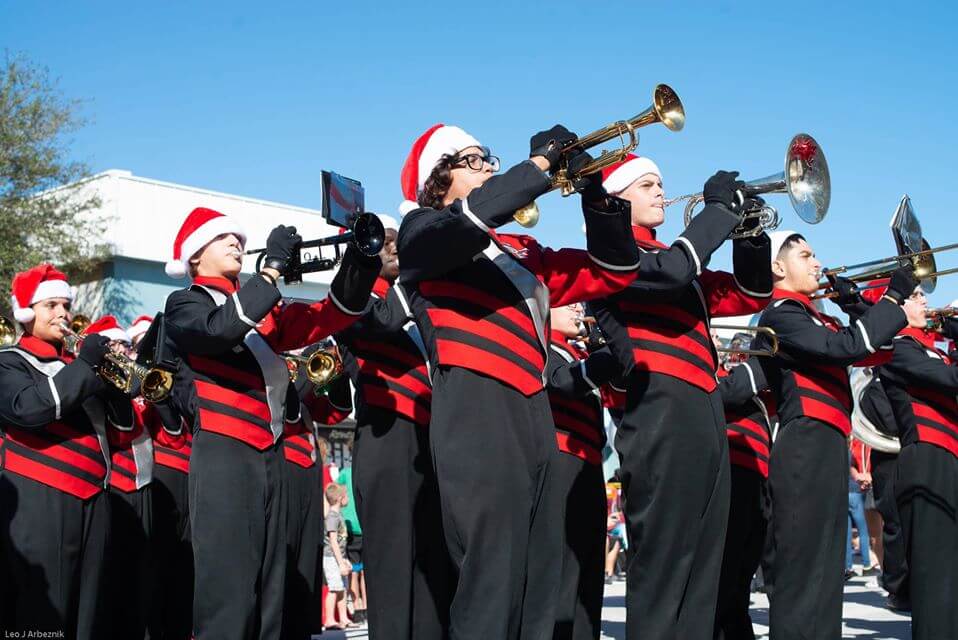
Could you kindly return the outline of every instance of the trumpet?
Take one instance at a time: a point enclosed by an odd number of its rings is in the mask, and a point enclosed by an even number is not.
[[[301,282],[303,274],[334,269],[342,260],[343,254],[339,246],[352,241],[362,254],[371,257],[379,254],[385,241],[385,232],[382,223],[376,215],[371,213],[361,213],[355,217],[351,230],[334,236],[301,242],[296,247],[283,276],[285,284],[295,284]],[[335,246],[335,254],[334,258],[325,258],[320,254],[313,256],[309,254],[301,255],[300,250],[318,248],[326,246]],[[246,250],[245,255],[260,254],[256,261],[256,271],[259,272],[265,256],[266,248]]]
[[[941,332],[943,325],[945,319],[958,316],[958,308],[952,307],[945,307],[943,308],[938,308],[926,309],[925,314],[927,321],[927,325],[926,329],[930,331]]]
[[[0,316],[0,347],[4,347],[12,345],[16,342],[16,330],[14,324],[4,316]]]
[[[803,221],[809,224],[817,224],[825,218],[830,204],[830,176],[826,160],[821,147],[813,137],[803,132],[792,137],[786,151],[784,171],[759,179],[748,181],[738,193],[740,199],[774,193],[787,193],[794,210]],[[774,230],[779,226],[781,219],[777,209],[768,205],[744,214],[743,221],[758,219],[758,225],[748,230],[743,223],[733,231],[730,237],[734,239],[753,237],[763,232]],[[695,207],[705,199],[701,192],[666,200],[665,207],[683,201],[687,201],[684,213],[685,226],[691,223]]]
[[[568,196],[575,192],[574,184],[583,177],[600,172],[605,168],[623,160],[639,145],[639,138],[636,129],[652,124],[660,123],[670,130],[677,132],[685,126],[685,111],[680,99],[672,88],[664,84],[659,84],[654,88],[652,105],[638,114],[627,120],[618,121],[565,145],[559,152],[563,157],[558,168],[554,173],[550,190],[561,189],[562,196]],[[583,151],[617,138],[621,148],[611,151],[603,150],[597,158],[573,174],[569,172],[566,160],[570,151]],[[516,211],[513,217],[517,223],[526,228],[534,227],[539,220],[540,214],[537,204],[533,202]]]
[[[133,390],[136,380],[140,381],[141,393],[148,402],[156,403],[165,400],[171,393],[173,386],[173,374],[163,369],[157,368],[148,368],[123,355],[108,352],[97,369],[98,375],[107,382],[111,384],[125,394],[130,394]],[[76,353],[84,337],[75,332],[65,322],[59,324],[68,342],[67,349]]]
[[[303,365],[307,377],[312,384],[321,388],[326,387],[342,375],[344,369],[342,360],[335,346],[319,349],[307,357],[291,354],[284,355],[289,371],[290,382],[295,383],[299,375],[299,366]]]
[[[81,313],[77,313],[72,316],[69,326],[72,332],[78,335],[82,333],[91,323],[91,319],[87,316]]]
[[[935,287],[938,278],[958,272],[958,268],[938,270],[934,254],[957,249],[958,243],[931,248],[926,239],[922,238],[921,242],[922,250],[915,252],[903,253],[896,256],[825,269],[821,272],[825,276],[837,276],[853,270],[873,267],[845,277],[852,282],[866,282],[870,280],[887,278],[898,268],[910,265],[914,268],[916,278],[922,281],[929,281],[931,291]],[[811,296],[812,299],[833,298],[838,296],[838,292],[829,291]],[[831,283],[826,281],[819,283],[818,289],[831,289]],[[879,288],[887,283],[862,286],[861,289]]]
[[[590,352],[592,349],[599,348],[607,344],[607,339],[596,319],[592,316],[582,315],[575,318],[580,330],[579,338],[585,345]]]
[[[717,347],[716,351],[723,354],[771,357],[777,355],[779,348],[779,341],[776,333],[771,327],[757,326],[725,325],[724,324],[711,324],[710,329],[727,330],[765,336],[770,345],[766,348],[762,349],[752,349],[750,348],[742,349],[731,347]]]

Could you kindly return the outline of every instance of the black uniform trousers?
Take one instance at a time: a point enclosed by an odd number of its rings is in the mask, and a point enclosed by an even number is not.
[[[754,633],[749,611],[752,579],[758,568],[764,550],[768,524],[768,507],[766,481],[760,473],[731,464],[731,490],[729,514],[717,603],[714,634],[715,640],[754,640]]]
[[[883,550],[882,573],[880,581],[885,590],[907,601],[909,597],[908,586],[908,568],[905,555],[904,536],[895,495],[895,477],[897,473],[898,454],[879,451],[872,449],[871,456],[873,485],[877,508],[882,517],[883,525],[882,538]]]
[[[562,551],[562,569],[553,640],[598,640],[601,629],[601,613],[604,583],[605,546],[607,508],[602,468],[570,454],[560,453],[554,463],[549,481],[564,501],[564,543]]]
[[[200,429],[193,437],[189,479],[190,514],[195,577],[194,586],[193,629],[196,640],[273,640],[280,637],[285,586],[286,560],[286,502],[283,495],[285,462],[281,442],[262,452],[238,440]]]
[[[362,559],[366,578],[369,636],[371,640],[421,640],[441,639],[448,636],[448,610],[454,586],[452,567],[443,535],[438,490],[429,449],[427,428],[393,412],[366,406],[359,412],[353,450],[353,491],[362,532]]]
[[[634,640],[711,638],[713,628],[729,504],[730,478],[724,409],[718,391],[708,393],[671,376],[635,370],[628,378],[626,410],[614,441],[622,462],[620,469],[624,495],[629,547],[627,552],[626,639]]]
[[[285,460],[286,483],[285,492],[287,507],[286,586],[282,639],[287,640],[309,640],[312,634],[321,632],[320,600],[317,596],[316,587],[320,570],[320,553],[323,543],[323,499],[321,465],[306,468]]]
[[[141,640],[146,636],[152,608],[154,604],[153,591],[156,582],[152,545],[153,516],[152,507],[152,484],[130,493],[112,489],[108,493],[111,509],[111,532],[107,558],[106,583],[110,606],[109,621],[112,638],[121,639]]]
[[[912,636],[917,640],[958,638],[958,607],[955,602],[958,591],[958,486],[958,459],[946,450],[931,444],[919,442],[903,447],[899,457],[895,491],[903,527],[909,569],[912,610]]]
[[[151,640],[190,640],[192,631],[193,583],[194,578],[193,555],[189,517],[189,480],[188,475],[161,465],[154,465],[152,486],[153,517],[153,552],[156,568],[156,584],[154,590],[154,604],[151,617],[150,632]]]
[[[796,639],[813,640],[839,638],[841,631],[844,562],[847,530],[849,458],[846,438],[834,427],[807,417],[799,417],[781,426],[771,451],[769,485],[772,503],[771,540],[773,560],[770,590],[770,636],[772,640]]]
[[[552,636],[555,619],[555,603],[561,571],[561,498],[547,481],[558,452],[550,405],[545,390],[528,397],[498,381],[459,367],[440,368],[433,373],[433,395],[429,438],[440,494],[443,530],[453,563],[458,572],[458,582],[450,607],[450,635],[452,639],[545,640]]]
[[[4,634],[19,633],[25,638],[30,631],[59,633],[68,640],[99,640],[108,636],[108,627],[104,627],[107,602],[103,592],[106,551],[109,542],[110,506],[106,492],[84,500],[24,477],[0,471],[0,552],[2,559],[0,622]]]

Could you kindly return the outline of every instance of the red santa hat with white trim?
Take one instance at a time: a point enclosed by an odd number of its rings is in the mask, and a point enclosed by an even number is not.
[[[130,338],[131,342],[135,340],[140,336],[146,333],[149,329],[153,321],[153,317],[148,315],[142,315],[135,319],[131,326],[126,331]]]
[[[479,141],[459,127],[439,123],[429,128],[414,142],[402,169],[401,178],[401,186],[405,201],[398,207],[402,216],[418,207],[417,198],[426,181],[443,156],[455,154],[469,147],[483,147]]]
[[[22,324],[29,323],[35,319],[35,314],[31,306],[43,300],[53,298],[63,298],[72,301],[74,297],[74,291],[67,281],[66,275],[58,270],[51,264],[43,263],[24,272],[17,273],[13,278],[11,286],[11,301],[14,319]]]
[[[198,207],[193,210],[184,221],[177,234],[173,246],[173,258],[165,264],[166,274],[173,278],[182,278],[189,272],[189,259],[209,243],[221,235],[232,234],[238,236],[245,246],[246,235],[241,226],[235,219],[208,208]]]
[[[620,193],[630,186],[634,181],[646,174],[654,174],[661,179],[662,175],[656,164],[650,158],[628,154],[624,160],[606,167],[602,171],[603,186],[607,193],[614,195]]]
[[[112,315],[104,315],[86,327],[83,331],[83,335],[101,335],[115,341],[120,341],[130,343],[131,339],[129,335],[119,324],[116,318]]]

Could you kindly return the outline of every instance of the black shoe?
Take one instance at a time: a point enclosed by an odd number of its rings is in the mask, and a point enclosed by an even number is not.
[[[844,573],[844,581],[847,582],[857,575],[853,570],[846,570]]]
[[[863,568],[862,576],[879,576],[882,574],[881,567],[877,565],[864,569]]]
[[[902,598],[894,594],[889,594],[886,603],[887,608],[893,611],[910,613],[912,610],[911,602],[906,598]]]

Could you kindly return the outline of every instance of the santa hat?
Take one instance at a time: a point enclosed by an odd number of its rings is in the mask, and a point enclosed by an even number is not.
[[[173,250],[173,259],[166,263],[165,268],[166,274],[173,278],[183,278],[188,272],[189,259],[210,242],[219,236],[227,234],[233,234],[239,237],[242,243],[246,243],[246,234],[236,220],[211,209],[201,207],[193,210],[187,217],[180,228],[174,241]]]
[[[50,264],[41,264],[24,272],[18,273],[13,278],[11,288],[11,304],[15,320],[23,324],[31,322],[35,319],[35,314],[31,307],[35,303],[52,298],[64,298],[72,301],[74,297],[74,291],[67,282],[66,275],[58,270]]]
[[[131,342],[130,337],[125,330],[121,327],[116,319],[113,315],[105,315],[88,325],[83,331],[83,335],[101,335],[116,341]]]
[[[791,230],[783,230],[781,231],[775,231],[767,234],[770,241],[770,248],[771,262],[775,261],[783,245],[788,238],[794,235],[801,235],[797,231]]]
[[[417,198],[426,181],[443,156],[455,154],[469,147],[482,147],[479,141],[459,127],[449,126],[440,123],[431,127],[415,141],[405,162],[401,174],[401,188],[405,200],[399,207],[400,213],[404,215],[418,207]]]
[[[610,165],[602,170],[603,186],[608,194],[617,194],[622,192],[641,176],[648,174],[654,174],[661,179],[662,175],[656,164],[650,159],[646,157],[640,157],[629,153],[623,161]]]
[[[391,216],[383,214],[376,214],[383,226],[384,230],[392,229],[398,231],[399,225],[396,219]]]
[[[153,321],[153,316],[144,315],[137,318],[127,330],[131,342],[148,331]]]
[[[889,278],[875,279],[867,284],[869,288],[864,288],[861,292],[861,297],[868,302],[872,304],[876,303],[886,294],[890,280]]]

